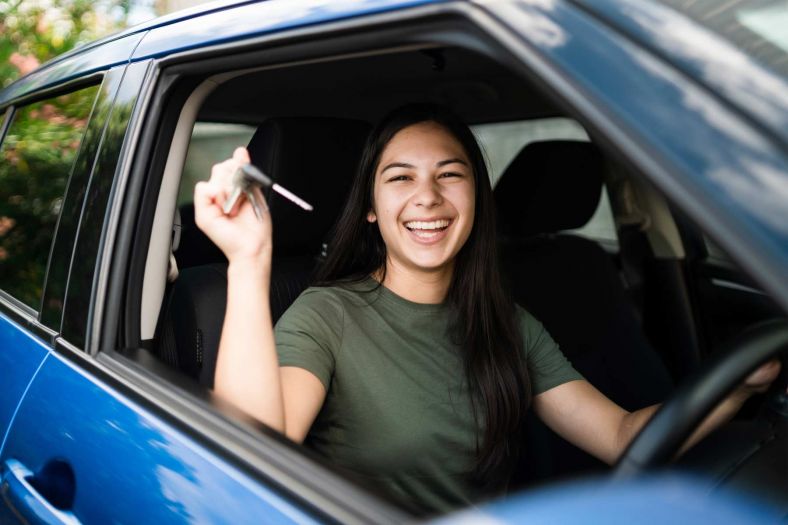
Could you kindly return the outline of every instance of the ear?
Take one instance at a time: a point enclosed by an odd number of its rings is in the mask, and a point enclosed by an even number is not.
[[[375,211],[370,210],[367,214],[367,220],[369,223],[373,223],[376,222],[377,218],[375,213],[373,212]]]

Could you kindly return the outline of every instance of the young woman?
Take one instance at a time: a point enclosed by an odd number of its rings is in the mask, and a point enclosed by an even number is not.
[[[607,463],[613,463],[658,407],[627,413],[599,392],[573,369],[540,323],[510,300],[501,284],[497,266],[492,192],[482,154],[469,128],[444,107],[411,104],[388,115],[373,131],[316,287],[306,290],[272,329],[269,307],[272,225],[268,214],[260,222],[246,201],[226,217],[222,210],[231,175],[250,158],[244,148],[213,168],[211,180],[195,187],[196,222],[228,257],[228,301],[215,378],[215,393],[296,442],[305,442],[335,464],[383,486],[394,495],[429,513],[460,507],[504,486],[520,443],[519,425],[530,407],[557,433]],[[690,445],[733,414],[752,393],[766,389],[780,369],[775,361],[758,370],[708,418],[691,439]]]

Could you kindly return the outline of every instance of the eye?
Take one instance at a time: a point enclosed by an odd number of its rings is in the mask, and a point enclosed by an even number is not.
[[[411,178],[407,175],[396,175],[391,177],[385,182],[390,182],[405,181],[410,179]]]
[[[444,172],[439,175],[440,178],[457,177],[463,177],[463,174],[456,172]]]

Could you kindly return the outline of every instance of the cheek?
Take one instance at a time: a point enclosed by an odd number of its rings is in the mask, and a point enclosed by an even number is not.
[[[472,221],[475,213],[475,193],[473,185],[471,184],[467,186],[459,186],[451,189],[450,196],[451,200],[458,212],[467,217]]]
[[[377,217],[379,223],[386,219],[386,222],[391,221],[396,221],[407,200],[407,196],[397,191],[388,190],[386,191],[378,191],[375,195],[375,204],[373,210]]]

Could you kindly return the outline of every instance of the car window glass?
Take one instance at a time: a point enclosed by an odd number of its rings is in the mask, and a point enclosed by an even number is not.
[[[477,125],[472,128],[481,145],[487,159],[491,181],[493,187],[502,175],[509,164],[524,147],[531,142],[549,140],[570,140],[589,141],[588,135],[578,122],[567,118],[548,118],[513,122]],[[586,225],[570,232],[598,241],[617,243],[616,228],[607,192],[604,188],[599,204],[593,216]]]
[[[38,311],[51,243],[69,176],[81,142],[98,88],[96,86],[21,107],[15,112],[0,150],[0,288]]]
[[[257,128],[252,126],[232,124],[197,122],[194,127],[184,167],[178,198],[178,206],[189,203],[193,200],[194,185],[199,181],[209,179],[212,165],[231,157],[234,149],[240,146],[246,146]]]

